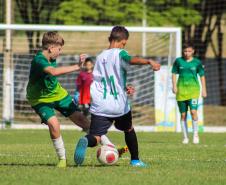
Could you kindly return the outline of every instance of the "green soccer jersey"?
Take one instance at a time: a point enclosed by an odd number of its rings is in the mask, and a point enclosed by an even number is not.
[[[176,97],[177,101],[182,101],[192,99],[196,99],[199,97],[200,91],[200,87],[197,75],[198,73],[200,77],[204,76],[204,69],[201,63],[197,58],[192,58],[194,59],[188,62],[183,58],[181,57],[176,59],[173,65],[172,72],[172,73],[177,74],[179,74],[179,77],[177,83],[177,92]]]
[[[44,72],[44,69],[49,66],[56,67],[56,60],[54,60],[48,61],[42,53],[43,52],[38,52],[37,54],[32,61],[30,70],[29,81],[27,87],[27,98],[29,102],[32,106],[36,105],[40,103],[48,103],[61,100],[62,99],[68,95],[67,91],[63,88],[61,86],[57,79],[57,77],[51,75]]]

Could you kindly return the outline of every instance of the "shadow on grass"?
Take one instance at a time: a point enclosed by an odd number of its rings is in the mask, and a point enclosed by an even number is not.
[[[31,164],[17,163],[0,163],[0,166],[26,166],[30,167],[34,166],[32,167],[37,166],[45,166],[52,167],[57,165],[55,164]]]
[[[56,164],[39,164],[41,163],[36,164],[32,164],[16,163],[0,163],[0,166],[14,166],[29,167],[38,167],[40,166],[45,167],[43,166],[50,167],[56,167],[57,169]],[[68,166],[67,164],[67,168],[76,168],[91,167],[99,167],[104,168],[102,167],[106,168],[114,166],[115,167],[120,167],[120,165],[100,165],[102,164],[88,165],[89,164],[82,165],[76,166],[78,165],[73,165],[69,164]]]

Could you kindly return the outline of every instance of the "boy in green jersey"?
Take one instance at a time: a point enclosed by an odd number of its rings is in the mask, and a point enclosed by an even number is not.
[[[64,88],[62,87],[57,79],[57,76],[65,74],[76,71],[80,69],[79,65],[73,64],[75,65],[67,66],[57,67],[56,59],[61,53],[64,42],[63,38],[56,32],[47,32],[43,35],[42,42],[42,51],[38,52],[31,62],[31,66],[28,85],[27,86],[27,97],[28,101],[37,114],[39,115],[43,123],[47,124],[49,128],[50,135],[59,160],[58,167],[66,167],[66,156],[64,144],[62,137],[60,133],[60,124],[57,118],[55,113],[55,109],[65,116],[69,118],[72,122],[76,124],[84,130],[88,130],[90,126],[90,122],[86,119],[72,100],[72,98]],[[79,60],[84,60],[83,55],[81,55]]]
[[[204,74],[204,69],[199,59],[193,57],[194,53],[194,46],[190,43],[185,43],[183,47],[183,57],[177,58],[173,64],[172,73],[173,92],[176,94],[176,98],[181,115],[181,124],[184,137],[182,143],[187,144],[189,143],[187,125],[186,120],[188,108],[189,106],[191,112],[193,129],[193,144],[199,144],[198,127],[198,119],[197,112],[198,104],[198,100],[200,93],[200,88],[198,79],[197,74],[199,75],[201,80],[202,90],[201,94],[203,98],[207,97],[205,77]],[[178,74],[179,76],[178,81],[176,75]]]

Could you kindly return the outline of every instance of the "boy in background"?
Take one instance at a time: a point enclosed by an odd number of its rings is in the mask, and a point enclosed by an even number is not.
[[[183,46],[183,57],[177,58],[173,64],[172,73],[173,92],[176,94],[176,98],[181,116],[181,123],[183,134],[183,139],[182,144],[188,144],[189,142],[187,124],[186,120],[188,108],[189,106],[192,118],[193,132],[193,144],[199,144],[198,127],[198,117],[197,113],[198,105],[198,100],[200,93],[200,88],[197,74],[199,75],[201,80],[202,90],[201,94],[203,98],[207,97],[205,76],[204,73],[204,69],[201,63],[201,61],[193,56],[195,51],[193,45],[190,43],[185,43]],[[176,75],[178,74],[179,76],[178,81]]]
[[[83,114],[86,116],[88,116],[89,112],[90,102],[90,87],[93,80],[93,74],[92,76],[93,66],[94,66],[93,62],[91,58],[86,58],[84,64],[84,70],[80,72],[76,80],[76,83],[77,91],[79,91],[79,103],[82,107]]]

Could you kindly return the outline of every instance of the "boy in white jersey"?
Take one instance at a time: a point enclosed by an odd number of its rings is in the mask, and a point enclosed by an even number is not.
[[[107,131],[111,126],[113,122],[116,128],[124,132],[125,136],[125,141],[131,155],[131,160],[130,165],[144,167],[147,165],[139,160],[138,151],[138,144],[136,134],[132,124],[132,119],[131,112],[126,91],[126,66],[129,64],[150,65],[154,71],[160,70],[160,64],[156,63],[153,61],[131,56],[123,49],[127,42],[129,35],[127,29],[121,26],[115,26],[112,30],[109,39],[110,45],[108,49],[104,50],[98,55],[93,72],[93,82],[91,86],[91,94],[92,100],[90,109],[91,115],[91,122],[90,133],[84,137],[80,138],[75,150],[74,158],[76,165],[81,165],[84,160],[87,147],[92,147],[96,146],[107,132]]]

